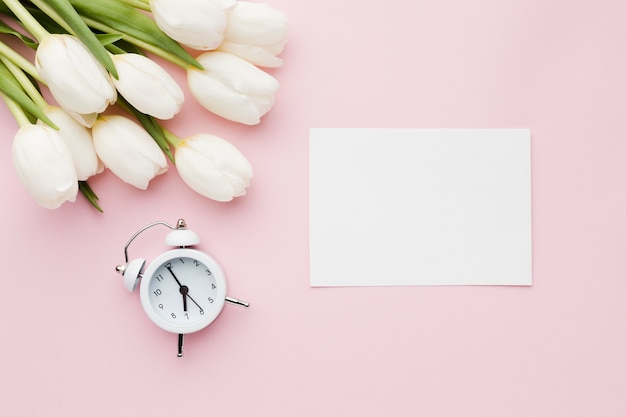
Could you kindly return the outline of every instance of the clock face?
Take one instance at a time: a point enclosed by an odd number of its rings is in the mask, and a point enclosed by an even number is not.
[[[221,312],[226,296],[226,283],[223,272],[215,260],[204,253],[196,250],[183,248],[169,251],[162,254],[152,262],[143,275],[140,293],[144,309],[153,322],[163,329],[177,333],[188,333],[200,330],[212,322]]]

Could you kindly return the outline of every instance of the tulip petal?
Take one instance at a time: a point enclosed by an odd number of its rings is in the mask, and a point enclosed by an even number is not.
[[[50,35],[41,42],[37,50],[35,64],[37,69],[49,88],[51,93],[60,105],[69,111],[83,114],[103,112],[116,98],[116,92],[113,86],[109,75],[105,69],[82,43],[72,36],[68,35]]]
[[[238,92],[209,75],[193,69],[188,72],[188,82],[193,96],[204,108],[226,119],[250,125],[258,124],[260,121],[261,114],[252,100],[244,94]]]
[[[281,51],[275,52],[269,48],[253,45],[232,42],[230,41],[223,41],[217,50],[230,53],[234,55],[238,56],[255,65],[270,68],[276,68],[282,66],[283,60],[275,55]]]
[[[213,135],[205,134],[198,134],[184,140],[176,147],[176,167],[180,176],[187,185],[198,193],[214,200],[223,202],[230,201],[235,197],[244,195],[253,173],[252,167],[243,154],[234,146],[223,139]]]
[[[72,157],[69,149],[58,133],[47,125],[25,125],[19,129],[15,136],[12,147],[12,154],[14,165],[20,180],[37,203],[43,207],[52,209],[57,208],[67,201],[74,202],[78,191],[78,181]]]
[[[224,37],[234,42],[244,43],[253,42],[258,45],[266,45],[279,44],[284,45],[288,27],[288,21],[287,17],[284,13],[265,4],[240,1],[237,6],[229,14],[229,23]]]
[[[119,76],[117,80],[113,80],[114,84],[122,96],[139,111],[160,119],[170,119],[179,112],[184,101],[184,93],[178,84],[164,69],[155,62],[148,58],[138,54],[129,53],[117,55],[113,57]]]
[[[275,56],[282,52],[287,41],[288,19],[284,13],[265,4],[240,1],[237,6],[228,15],[228,25],[224,35],[224,40],[218,49],[238,56],[255,65],[266,67],[279,67],[283,61]]]
[[[186,145],[191,149],[200,154],[210,156],[211,161],[215,164],[216,167],[225,172],[231,173],[240,177],[250,179],[253,175],[253,169],[250,163],[236,147],[229,142],[219,137],[213,135],[203,134],[201,135],[196,135],[185,141]]]
[[[61,108],[53,106],[50,106],[44,110],[46,114],[56,125],[59,129],[59,133],[70,150],[76,170],[77,176],[79,181],[84,181],[98,172],[98,158],[95,151],[90,131],[79,123],[70,115]]]
[[[177,41],[194,49],[203,50],[215,49],[223,40],[223,35],[227,25],[227,20],[225,9],[233,6],[233,2],[226,2],[211,0],[189,0],[182,2],[175,0],[151,0],[150,5],[154,18],[158,26],[169,36]]]
[[[188,70],[188,84],[194,98],[206,109],[227,119],[250,125],[259,123],[262,116],[270,110],[274,102],[275,93],[279,86],[278,81],[270,75],[241,58],[225,52],[215,51],[202,54],[196,59],[205,67],[203,71],[192,68]]]
[[[150,180],[156,176],[167,171],[168,166],[164,154],[147,132],[136,123],[122,116],[112,115],[108,116],[101,116],[94,125],[92,132],[96,152],[106,167],[122,180],[127,183],[141,189],[147,189]]]
[[[176,156],[178,162],[176,166],[179,174],[185,183],[191,188],[200,194],[217,201],[224,202],[231,201],[234,196],[233,190],[231,184],[218,169],[216,169],[215,165],[201,155],[190,150],[184,147],[177,149]]]
[[[79,123],[85,127],[87,128],[91,128],[95,122],[98,116],[98,113],[93,113],[83,114],[69,111],[66,108],[65,111],[71,116]]]

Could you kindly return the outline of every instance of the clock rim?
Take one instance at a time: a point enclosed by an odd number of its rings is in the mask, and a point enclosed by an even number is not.
[[[162,329],[173,333],[184,334],[196,332],[203,329],[213,322],[220,314],[224,306],[227,293],[227,285],[225,275],[219,263],[211,256],[206,253],[196,249],[184,248],[177,248],[162,253],[152,260],[142,276],[140,287],[140,297],[142,306],[145,312],[152,322]],[[168,321],[160,316],[157,312],[155,306],[150,303],[149,294],[149,285],[158,267],[168,260],[182,257],[196,259],[206,265],[211,270],[212,274],[216,281],[217,290],[218,290],[213,307],[202,319],[191,324],[187,325],[176,324]]]

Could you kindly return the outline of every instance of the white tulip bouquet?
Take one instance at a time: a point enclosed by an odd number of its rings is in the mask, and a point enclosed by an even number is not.
[[[249,125],[257,125],[273,104],[279,82],[261,68],[279,67],[283,62],[278,56],[286,44],[287,18],[283,13],[264,4],[231,0],[0,0],[0,95],[20,126],[13,139],[12,154],[18,177],[37,203],[46,208],[57,208],[67,201],[74,201],[79,191],[99,210],[98,199],[87,180],[107,168],[124,182],[145,190],[151,179],[167,170],[170,159],[185,183],[196,192],[216,201],[228,201],[245,194],[253,173],[250,163],[236,147],[222,138],[204,132],[182,139],[163,127],[159,120],[172,119],[182,108],[185,98],[179,84],[148,54],[172,62],[186,72],[189,90],[198,103],[209,111],[228,120]],[[2,37],[15,37],[28,47],[36,50],[34,62],[2,41]],[[40,88],[47,88],[56,103],[46,102]],[[111,105],[121,108],[123,112],[106,112]],[[199,51],[194,57],[188,50]]]

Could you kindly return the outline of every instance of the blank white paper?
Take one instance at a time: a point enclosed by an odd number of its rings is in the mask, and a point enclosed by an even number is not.
[[[315,128],[310,130],[309,188],[310,286],[487,285],[532,285],[530,131],[525,129],[331,129]]]

